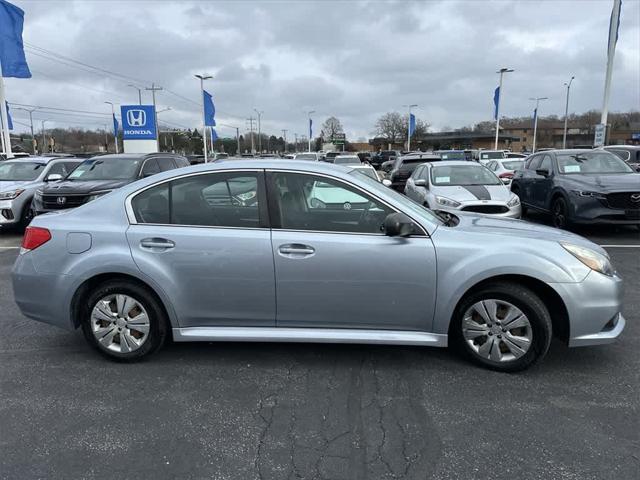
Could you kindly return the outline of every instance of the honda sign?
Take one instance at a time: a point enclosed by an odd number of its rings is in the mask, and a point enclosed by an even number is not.
[[[155,113],[153,105],[122,105],[121,112],[123,135],[123,140],[153,140],[157,138],[156,132]]]

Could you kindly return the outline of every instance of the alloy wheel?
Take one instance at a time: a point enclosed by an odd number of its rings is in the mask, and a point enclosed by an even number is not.
[[[90,322],[92,332],[99,344],[108,350],[120,353],[130,353],[141,347],[148,338],[150,327],[149,317],[144,307],[132,297],[124,294],[111,294],[100,299],[92,309]]]
[[[532,343],[532,328],[529,319],[518,307],[504,300],[492,299],[487,299],[475,303],[465,312],[462,323],[462,329],[464,340],[474,353],[483,359],[498,362],[506,362],[518,359],[528,352]]]
[[[567,223],[566,214],[565,203],[561,200],[556,200],[553,207],[553,223],[556,228],[565,228]]]

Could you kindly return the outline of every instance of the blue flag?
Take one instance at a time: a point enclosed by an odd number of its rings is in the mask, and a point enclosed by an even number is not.
[[[29,78],[32,76],[26,61],[22,36],[24,17],[24,11],[4,0],[0,0],[0,63],[1,77]]]
[[[311,140],[313,135],[312,132],[312,120],[310,117],[309,122],[309,139]]]
[[[500,87],[497,87],[494,92],[494,120],[497,120],[498,116],[498,110],[500,98]]]
[[[205,119],[205,126],[216,126],[215,117],[215,107],[213,101],[212,95],[205,90],[203,90],[204,115]]]
[[[10,111],[9,105],[7,101],[5,101],[6,105],[6,109],[8,122],[8,128],[9,130],[13,130],[13,124],[11,116]]]
[[[114,112],[113,117],[113,121],[114,137],[117,137],[119,128],[119,124]]]
[[[409,119],[409,137],[411,137],[415,131],[416,125],[416,119],[414,114],[410,114]]]

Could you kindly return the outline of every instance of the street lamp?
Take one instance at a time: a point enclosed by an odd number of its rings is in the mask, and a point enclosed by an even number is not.
[[[203,131],[204,164],[208,162],[207,143],[206,120],[205,116],[204,93],[204,80],[207,80],[213,78],[211,75],[203,74],[202,75],[196,74],[195,77],[200,79],[202,106]]]
[[[253,110],[257,113],[258,119],[258,149],[260,153],[261,154],[262,154],[261,141],[261,117],[264,112],[265,111],[258,111],[258,110],[254,108]]]
[[[496,118],[496,127],[495,142],[494,149],[496,150],[498,149],[499,131],[499,117],[500,119],[499,112],[500,102],[502,95],[502,91],[503,77],[504,73],[510,73],[515,71],[512,69],[506,68],[502,68],[496,72],[500,74],[499,80],[498,95],[495,114]]]
[[[403,107],[408,107],[408,121],[407,142],[407,151],[411,151],[410,145],[412,132],[411,131],[411,108],[419,106],[416,104],[412,104],[408,105],[403,105]]]
[[[313,110],[308,112],[309,123],[308,124],[309,135],[308,144],[308,152],[311,152],[311,148],[312,128],[312,124],[311,115],[316,112],[314,111]]]
[[[567,88],[566,95],[565,116],[564,121],[563,144],[563,149],[566,149],[567,127],[568,125],[568,113],[569,97],[571,84],[573,80],[576,77],[572,76],[569,82],[564,84]]]
[[[138,90],[139,101],[139,105],[142,105],[141,93],[142,89],[137,86],[133,84],[129,84],[128,86],[133,88],[137,90]]]
[[[529,98],[529,100],[534,101],[536,102],[536,106],[534,112],[534,132],[532,149],[532,153],[535,153],[536,149],[537,126],[538,122],[538,111],[539,103],[541,100],[545,100],[549,98],[547,97],[538,97],[534,98]]]
[[[117,154],[119,153],[117,131],[114,131],[114,135],[115,153]],[[107,101],[103,102],[110,105],[111,106],[112,114],[112,119],[115,118],[115,108],[114,103]],[[115,127],[115,122],[114,125]]]

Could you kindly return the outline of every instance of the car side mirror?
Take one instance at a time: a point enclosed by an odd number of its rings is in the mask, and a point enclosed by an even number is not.
[[[54,173],[50,174],[45,178],[46,183],[47,182],[50,182],[62,180],[63,178],[64,177],[60,174]]]
[[[417,187],[422,187],[426,188],[427,184],[425,179],[417,179],[414,181],[414,185]]]
[[[414,224],[408,216],[402,213],[392,213],[385,218],[384,225],[384,229],[385,235],[393,237],[396,236],[403,237],[407,237],[414,233]]]
[[[382,180],[382,184],[387,187],[391,187],[392,185],[392,181],[386,178]]]
[[[536,172],[536,174],[541,176],[548,177],[549,175],[549,170],[545,169],[537,169]]]

